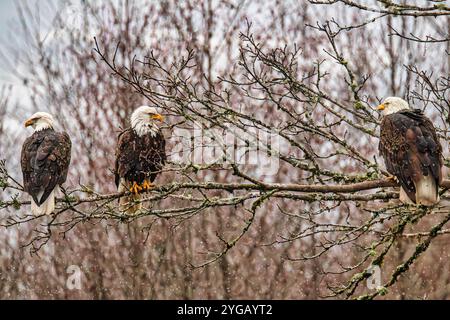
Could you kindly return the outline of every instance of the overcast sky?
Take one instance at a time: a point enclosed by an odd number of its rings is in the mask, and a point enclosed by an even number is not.
[[[15,3],[14,5],[15,0],[0,0],[0,31],[2,35],[6,32],[5,31],[9,20],[10,21],[12,17],[15,13]]]
[[[0,0],[0,46],[3,48],[7,40],[7,36],[17,16],[17,10],[16,6],[17,0]],[[0,86],[6,84],[12,84],[15,86],[19,85],[20,87],[20,82],[11,75],[9,71],[5,70],[5,68],[0,62]],[[16,89],[15,93],[18,94],[17,91]]]
[[[18,27],[17,20],[18,19],[17,10],[18,0],[0,0],[0,49],[2,49],[11,42],[11,36],[19,37],[21,33],[14,30]],[[5,65],[0,60],[0,86],[5,85],[13,85],[14,89],[12,93],[13,97],[12,101],[16,101],[21,103],[21,106],[27,105],[29,101],[26,97],[28,95],[26,90],[19,79],[17,79]],[[48,8],[44,8],[40,14],[41,17],[45,17],[48,12]],[[38,2],[28,0],[27,4],[33,5]],[[45,24],[40,24],[43,28],[42,32],[45,32]],[[54,0],[61,4],[60,0]]]

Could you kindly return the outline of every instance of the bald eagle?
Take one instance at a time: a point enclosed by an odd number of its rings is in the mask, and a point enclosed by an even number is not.
[[[145,106],[141,106],[134,111],[131,116],[131,127],[125,130],[119,134],[116,151],[115,174],[115,182],[119,192],[130,191],[132,195],[122,197],[119,201],[121,210],[131,214],[134,213],[141,208],[141,204],[137,203],[140,199],[140,193],[151,190],[154,187],[152,183],[165,164],[166,159],[165,148],[165,140],[157,123],[163,121],[163,118],[154,107]]]
[[[401,185],[400,192],[400,202],[412,204],[419,204],[429,206],[439,202],[438,188],[443,179],[441,170],[443,163],[442,148],[432,122],[418,109],[411,109],[406,101],[397,97],[388,97],[376,108],[382,111],[383,118],[381,124],[380,132],[379,151],[384,159],[388,172],[395,176]]]
[[[71,157],[71,140],[67,133],[61,133],[54,131],[53,126],[54,120],[50,114],[43,112],[39,112],[30,117],[25,123],[25,127],[32,126],[35,132],[29,137],[25,141],[22,148],[21,159],[21,166],[23,175],[24,191],[28,193],[31,197],[31,210],[34,215],[51,214],[55,208],[55,193],[57,186],[61,186],[66,180]]]

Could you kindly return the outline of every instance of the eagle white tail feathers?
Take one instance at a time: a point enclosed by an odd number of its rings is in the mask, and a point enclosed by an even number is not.
[[[434,178],[430,174],[427,176],[423,176],[419,182],[415,184],[416,190],[416,203],[421,205],[430,206],[436,204],[439,200],[436,183]]]
[[[55,188],[50,194],[48,197],[41,206],[35,203],[33,199],[31,199],[31,210],[34,216],[44,215],[42,214],[50,215],[55,209]],[[39,200],[42,196],[43,192],[42,192],[38,194],[38,195]]]
[[[439,196],[437,191],[437,187],[434,178],[430,175],[426,176],[423,176],[421,180],[417,183],[415,183],[416,194],[416,204],[424,205],[427,206],[431,206],[439,202]],[[408,196],[404,189],[401,186],[399,198],[402,203],[411,204],[415,204]]]
[[[142,204],[138,201],[142,198],[140,194],[133,194],[131,195],[125,196],[120,198],[119,201],[119,207],[120,211],[126,212],[128,214],[134,214],[142,208]],[[127,181],[123,180],[125,179],[120,179],[120,181],[118,191],[119,193],[127,191],[131,188],[132,184]]]

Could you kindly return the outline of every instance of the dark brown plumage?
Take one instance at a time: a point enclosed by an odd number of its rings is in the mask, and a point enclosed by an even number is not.
[[[146,180],[153,182],[158,174],[164,166],[166,160],[165,147],[165,140],[160,130],[153,136],[149,133],[139,137],[134,130],[130,128],[121,133],[118,138],[118,142],[116,150],[115,177],[116,186],[119,187],[121,177],[131,184],[135,182],[140,185]]]
[[[158,113],[155,107],[145,106],[139,106],[131,115],[130,119],[131,127],[122,132],[119,136],[116,151],[115,176],[115,182],[119,192],[131,192],[119,198],[120,210],[132,215],[142,207],[141,196],[141,192],[150,191],[154,186],[152,183],[163,167],[166,161],[165,146],[165,141],[157,122],[163,122],[163,116]]]
[[[416,186],[427,177],[431,176],[435,186],[435,196],[437,200],[438,185],[442,182],[442,175],[441,168],[443,164],[442,152],[442,148],[432,122],[418,109],[410,110],[405,109],[385,116],[382,121],[380,131],[379,153],[383,156],[388,172],[397,177],[403,189],[412,202],[416,203]]]
[[[21,156],[21,165],[23,174],[24,190],[31,195],[34,202],[39,206],[43,204],[52,192],[58,185],[62,185],[66,180],[71,157],[71,142],[67,133],[60,133],[56,132],[51,128],[34,132],[23,144]]]

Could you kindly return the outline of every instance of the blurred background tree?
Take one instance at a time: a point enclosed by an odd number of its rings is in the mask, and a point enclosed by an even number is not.
[[[200,168],[172,163],[156,183],[213,181],[220,184],[246,181],[249,177],[265,183],[326,185],[363,182],[382,177],[384,167],[377,151],[379,118],[373,108],[383,97],[399,95],[432,118],[438,130],[447,160],[443,175],[448,178],[449,76],[450,65],[449,50],[450,12],[445,2],[428,6],[427,1],[411,1],[410,6],[395,4],[386,7],[385,1],[370,1],[362,7],[351,1],[126,1],[22,1],[17,7],[17,17],[1,50],[3,68],[23,85],[19,88],[0,89],[0,159],[5,159],[10,178],[21,182],[18,157],[23,139],[30,133],[19,127],[28,114],[44,109],[56,116],[59,127],[70,134],[74,147],[67,188],[79,196],[115,192],[112,170],[117,133],[127,126],[131,111],[141,104],[157,104],[167,117],[166,138],[175,134],[174,126],[190,128],[195,121],[210,127],[277,129],[282,138],[280,167],[276,175],[268,176],[253,166]],[[81,205],[79,211],[63,203],[56,218],[30,218],[26,204],[15,210],[11,199],[26,200],[17,189],[5,188],[0,199],[8,202],[0,212],[4,230],[0,235],[0,298],[176,299],[243,299],[248,298],[285,299],[358,296],[365,294],[385,294],[389,298],[448,298],[449,254],[445,246],[448,236],[444,224],[426,252],[411,261],[411,270],[395,279],[395,268],[408,262],[433,227],[449,214],[448,194],[443,193],[441,203],[430,212],[402,207],[396,200],[397,194],[388,189],[370,193],[303,193],[271,191],[178,190],[150,203],[148,214],[138,218],[113,219],[108,208],[115,202]],[[382,262],[381,285],[390,284],[385,290],[367,287],[368,271],[377,259]],[[67,290],[67,267],[80,266],[83,276],[81,290]],[[213,205],[175,215],[172,210],[189,205],[188,196],[211,199]],[[257,212],[251,204],[265,196]],[[226,199],[227,204],[217,204],[217,199]]]

